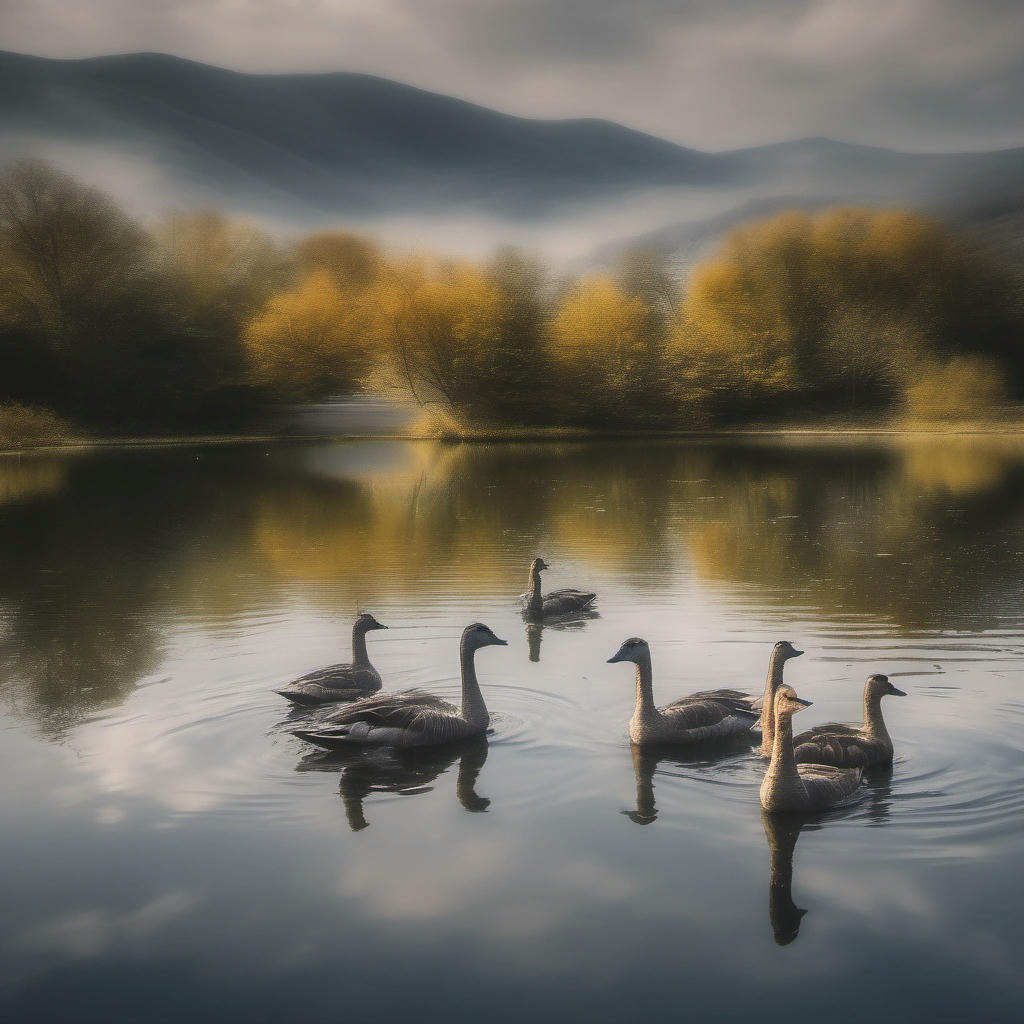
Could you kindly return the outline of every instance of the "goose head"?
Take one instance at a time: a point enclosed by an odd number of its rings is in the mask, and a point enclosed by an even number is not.
[[[464,650],[475,651],[486,646],[507,646],[507,641],[497,637],[489,627],[484,624],[477,622],[466,627],[463,633],[462,643]]]
[[[790,717],[807,707],[811,706],[812,702],[799,698],[793,688],[787,685],[783,685],[776,691],[775,700],[775,708],[776,716],[783,716]]]
[[[883,674],[873,674],[867,678],[865,689],[870,696],[880,698],[887,695],[898,696],[907,696],[906,692],[897,688],[892,684],[887,676]]]
[[[781,640],[776,643],[773,648],[773,658],[781,659],[784,662],[802,655],[804,651],[797,649],[787,640]]]
[[[537,575],[542,571],[550,568],[543,558],[537,557],[531,562],[531,575]]]
[[[378,622],[372,614],[363,611],[357,618],[355,624],[356,628],[365,632],[373,630],[387,629],[387,626]]]
[[[606,663],[631,662],[638,665],[640,661],[651,657],[648,642],[641,638],[634,637],[626,640],[612,657],[608,659]]]

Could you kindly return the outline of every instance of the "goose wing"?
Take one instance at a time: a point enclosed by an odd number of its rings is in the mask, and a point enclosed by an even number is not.
[[[891,757],[891,752],[883,743],[868,736],[859,730],[844,726],[841,731],[829,731],[830,727],[820,727],[799,735],[794,740],[794,750],[796,762],[805,764],[812,763],[835,766],[840,768],[865,767]]]
[[[379,674],[371,668],[346,664],[338,664],[313,671],[288,684],[276,692],[296,703],[311,704],[350,699],[371,693],[380,688],[381,682]]]
[[[395,693],[369,697],[354,702],[328,715],[326,722],[333,725],[340,725],[363,721],[379,725],[408,728],[428,715],[459,715],[459,710],[449,703],[429,693],[414,689]]]
[[[748,697],[735,691],[721,690],[717,691],[703,691],[679,699],[661,709],[663,714],[680,714],[684,708],[701,707],[714,710],[721,718],[737,715],[747,717],[753,722],[759,718],[759,713],[751,709]],[[701,713],[711,714],[710,710]]]
[[[799,775],[815,804],[825,805],[837,802],[853,793],[860,785],[862,778],[862,769],[858,767],[841,768],[820,764],[799,764],[798,769]]]
[[[749,694],[732,689],[718,689],[714,690],[699,691],[684,699],[708,699],[727,703],[736,710],[744,712],[755,712],[755,717],[759,717],[762,697],[755,701]]]
[[[403,747],[446,743],[467,736],[468,725],[457,708],[445,701],[420,691],[406,692],[363,699],[329,715],[322,725],[313,729],[296,731],[295,735],[327,748],[350,746],[354,744],[391,745]]]
[[[740,716],[754,720],[758,716],[747,708],[726,700],[709,699],[691,696],[679,700],[660,709],[661,713],[672,721],[677,727],[685,729],[703,729],[718,725],[728,719]]]
[[[553,615],[581,611],[589,607],[596,599],[596,593],[582,591],[571,589],[562,589],[543,596],[543,611],[545,615]]]

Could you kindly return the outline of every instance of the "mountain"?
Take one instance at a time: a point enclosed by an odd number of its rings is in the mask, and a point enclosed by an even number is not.
[[[234,72],[160,54],[139,54],[78,60],[53,60],[0,52],[0,137],[5,155],[52,143],[148,152],[151,160],[185,185],[206,183],[213,194],[250,195],[272,207],[359,216],[468,204],[505,216],[537,215],[559,205],[613,192],[728,181],[733,175],[732,159],[690,150],[600,119],[549,121],[519,118],[380,78],[354,73],[255,75]]]
[[[159,211],[175,206],[210,204],[301,228],[331,219],[369,222],[406,217],[432,217],[439,226],[458,217],[478,217],[537,229],[573,219],[588,245],[674,223],[713,222],[741,208],[772,208],[781,202],[817,205],[829,198],[861,202],[986,203],[1010,216],[1024,177],[1024,150],[971,154],[913,154],[814,138],[721,153],[698,152],[602,119],[543,120],[518,117],[373,76],[345,72],[325,74],[244,74],[161,54],[134,54],[75,60],[59,60],[0,52],[0,159],[38,154],[103,187],[136,210]]]

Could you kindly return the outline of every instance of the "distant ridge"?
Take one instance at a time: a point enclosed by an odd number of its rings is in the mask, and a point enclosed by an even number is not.
[[[53,157],[73,171],[86,154],[104,153],[111,168],[145,163],[159,178],[160,195],[153,195],[153,207],[208,202],[301,224],[332,217],[359,220],[405,215],[484,214],[494,218],[528,222],[623,201],[655,189],[667,196],[709,197],[708,217],[742,203],[771,203],[772,197],[839,197],[851,201],[891,201],[910,196],[927,203],[986,201],[1019,191],[1024,175],[1024,150],[974,154],[911,154],[824,139],[806,139],[720,153],[702,152],[599,119],[543,120],[518,117],[385,79],[351,72],[316,74],[246,74],[152,52],[61,61],[0,51],[0,158],[36,153]]]

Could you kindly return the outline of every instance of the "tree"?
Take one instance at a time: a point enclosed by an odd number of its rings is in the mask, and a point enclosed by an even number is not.
[[[296,250],[296,261],[301,273],[320,271],[329,273],[339,288],[366,288],[375,280],[380,270],[382,257],[376,245],[366,238],[344,231],[327,231],[309,235],[300,242]]]
[[[362,338],[364,322],[363,311],[357,299],[340,291],[331,273],[321,270],[312,272],[296,287],[272,296],[261,311],[249,321],[244,332],[245,347],[253,379],[273,395],[295,400],[352,391],[365,370],[366,354]]]
[[[572,420],[589,424],[612,425],[647,423],[659,420],[664,412],[661,401],[664,370],[660,346],[653,344],[649,334],[649,309],[641,299],[628,295],[612,279],[594,276],[571,289],[556,312],[551,327],[553,360],[563,387]]]
[[[1020,317],[1014,306],[1012,283],[1005,274],[941,224],[912,211],[839,208],[815,214],[792,212],[737,228],[724,239],[717,253],[693,271],[671,348],[677,362],[680,400],[713,415],[730,418],[841,405],[853,409],[891,405],[898,402],[918,363],[966,351],[996,357],[1012,369],[1018,388],[1024,381]]]
[[[468,264],[459,262],[430,263],[420,259],[389,264],[367,295],[367,308],[371,310],[368,334],[384,358],[377,380],[408,393],[422,405],[438,404],[456,416],[472,421],[486,420],[491,407],[489,385],[499,365],[498,352],[502,334],[503,296],[486,274]]]

